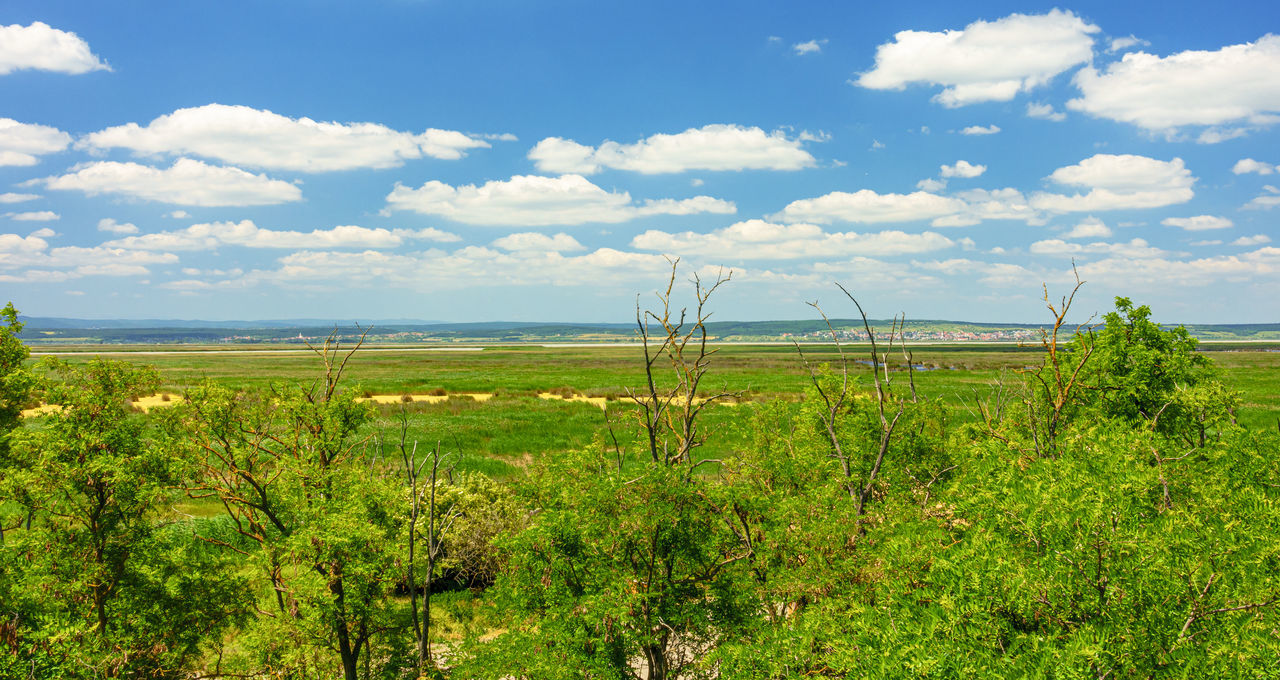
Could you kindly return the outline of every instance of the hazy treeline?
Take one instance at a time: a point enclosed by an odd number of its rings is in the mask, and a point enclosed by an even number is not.
[[[448,446],[407,440],[404,427],[372,428],[375,411],[342,382],[351,354],[320,346],[317,380],[246,392],[209,385],[187,392],[185,403],[144,416],[131,411],[126,397],[155,392],[158,377],[146,368],[98,359],[78,367],[50,362],[38,375],[27,369],[15,311],[6,307],[0,348],[0,677],[32,678],[702,678],[863,677],[979,678],[1274,677],[1280,672],[1280,435],[1235,424],[1237,397],[1185,330],[1150,323],[1148,309],[1122,298],[1096,329],[1064,326],[1068,298],[1053,306],[1039,365],[993,383],[958,410],[917,395],[909,368],[913,358],[891,332],[869,350],[845,348],[842,361],[812,365],[801,404],[774,402],[738,407],[751,445],[715,460],[699,454],[709,436],[699,417],[719,399],[704,310],[718,282],[695,284],[695,307],[672,310],[669,285],[656,310],[638,314],[647,377],[624,409],[612,407],[595,443],[574,453],[536,461],[520,478],[500,481],[455,471]],[[440,593],[463,587],[474,593],[464,633],[441,634]],[[65,407],[24,428],[18,409],[39,398]]]

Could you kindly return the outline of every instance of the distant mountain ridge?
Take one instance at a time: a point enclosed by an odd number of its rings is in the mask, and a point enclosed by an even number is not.
[[[46,317],[20,317],[26,326],[21,336],[29,342],[106,344],[261,343],[283,343],[322,339],[336,329],[343,338],[350,338],[371,327],[370,342],[614,342],[634,340],[636,323],[573,322],[521,322],[505,321],[456,323],[409,319],[384,319],[361,323],[318,319],[242,320],[215,321],[159,319],[85,319]],[[1037,342],[1044,324],[975,322],[922,319],[908,321],[901,328],[912,341]],[[708,335],[723,341],[788,341],[819,342],[830,339],[827,322],[817,318],[800,320],[714,321],[707,324]],[[1280,342],[1280,323],[1264,324],[1186,324],[1187,331],[1203,340]],[[864,336],[862,319],[830,319],[842,339],[855,340]],[[894,322],[885,319],[869,321],[878,335],[885,335]]]
[[[168,328],[249,329],[282,328],[351,327],[356,321],[336,321],[325,319],[235,320],[218,321],[173,319],[88,319],[53,317],[31,317],[20,315],[18,320],[32,328],[47,329],[145,329]],[[430,325],[444,323],[440,321],[411,319],[388,319],[371,322],[376,325]]]

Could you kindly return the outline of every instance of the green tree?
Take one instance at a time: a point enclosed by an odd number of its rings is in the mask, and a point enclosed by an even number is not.
[[[715,675],[705,655],[753,614],[737,583],[743,574],[738,565],[751,551],[747,530],[722,487],[698,469],[718,462],[695,455],[705,438],[697,417],[723,393],[704,393],[700,387],[710,365],[705,304],[722,279],[706,287],[694,276],[697,309],[688,317],[670,306],[675,264],[657,312],[636,312],[644,353],[646,385],[632,394],[641,449],[629,456],[619,449],[609,450],[601,437],[592,447],[545,463],[530,479],[528,495],[535,513],[530,526],[507,544],[511,562],[496,584],[497,600],[511,619],[507,631],[495,640],[470,645],[471,656],[458,671],[469,677],[562,677],[568,673],[603,678],[643,677],[647,680]]]
[[[1116,310],[1104,316],[1105,324],[1092,339],[1080,338],[1073,345],[1080,348],[1091,342],[1094,359],[1091,369],[1091,390],[1095,411],[1103,416],[1148,423],[1161,432],[1191,439],[1203,446],[1207,429],[1230,418],[1230,411],[1238,401],[1235,395],[1222,387],[1219,373],[1205,355],[1196,351],[1198,341],[1181,326],[1167,329],[1150,320],[1151,309],[1146,305],[1135,306],[1129,298],[1116,297]]]
[[[29,350],[18,337],[23,327],[22,323],[18,321],[18,313],[11,301],[0,312],[0,461],[5,456],[9,434],[20,425],[21,411],[30,398],[34,381],[33,376],[24,369],[24,363],[29,356]],[[0,533],[4,529],[0,525]]]
[[[372,418],[372,408],[338,385],[353,350],[342,355],[333,339],[317,350],[326,368],[322,379],[308,386],[281,385],[268,392],[233,391],[210,385],[189,392],[187,404],[175,408],[169,427],[171,442],[184,447],[189,461],[188,492],[193,498],[220,503],[229,522],[227,535],[208,534],[205,538],[246,556],[262,576],[260,613],[242,644],[257,656],[241,662],[248,668],[272,667],[300,676],[324,675],[338,668],[347,680],[358,678],[361,661],[370,666],[375,635],[387,643],[380,663],[395,668],[409,663],[399,637],[408,621],[391,596],[397,583],[400,488],[371,467],[364,440],[356,435]]]
[[[214,638],[240,614],[236,578],[222,570],[219,561],[191,545],[189,528],[163,520],[161,512],[175,481],[173,458],[148,435],[144,419],[133,413],[128,398],[155,391],[155,373],[122,363],[94,359],[82,368],[63,363],[48,363],[57,379],[44,385],[45,397],[62,408],[46,417],[43,427],[22,432],[11,441],[11,463],[0,486],[0,498],[21,507],[29,519],[23,530],[12,532],[4,547],[10,571],[6,570],[19,648],[75,673],[101,676],[174,677],[200,660],[200,644]]]

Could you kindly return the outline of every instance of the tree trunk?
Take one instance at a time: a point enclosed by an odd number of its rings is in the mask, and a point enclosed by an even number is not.
[[[352,647],[348,628],[345,616],[344,591],[342,579],[338,578],[333,580],[330,585],[330,589],[334,596],[336,607],[335,619],[334,624],[338,638],[339,650],[343,667],[345,680],[358,680],[358,663],[359,649]]]
[[[663,650],[660,644],[654,643],[645,645],[644,652],[647,663],[647,667],[646,680],[666,680],[669,671]]]

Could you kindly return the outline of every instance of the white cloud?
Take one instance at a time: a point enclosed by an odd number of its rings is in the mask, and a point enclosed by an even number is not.
[[[948,276],[978,274],[978,281],[992,287],[1009,288],[1024,288],[1037,286],[1046,280],[1042,272],[1035,272],[1017,264],[993,262],[985,262],[961,258],[954,258],[950,260],[926,262],[912,262],[913,266],[924,270],[937,271]]]
[[[59,281],[93,275],[118,276],[142,275],[147,273],[146,264],[175,264],[179,259],[171,253],[145,252],[106,247],[59,247],[50,249],[45,237],[53,235],[48,229],[42,229],[27,237],[10,234],[0,234],[0,269],[9,271],[22,270],[15,274],[5,274],[0,280],[18,282]]]
[[[28,26],[16,24],[0,27],[0,76],[24,69],[42,70],[73,74],[80,74],[97,70],[110,70],[109,66],[92,53],[87,43],[74,33],[55,29],[44,23],[37,21]]]
[[[959,227],[975,225],[987,220],[1018,220],[1037,225],[1043,222],[1042,218],[1028,203],[1024,195],[1018,190],[1010,188],[992,190],[976,189],[957,192],[951,198],[960,202],[961,207],[957,213],[936,218],[930,223],[936,227]]]
[[[1148,130],[1173,135],[1184,126],[1239,124],[1264,127],[1280,120],[1280,51],[1280,36],[1268,34],[1255,42],[1224,47],[1216,51],[1185,51],[1163,58],[1143,52],[1130,53],[1100,72],[1090,65],[1080,70],[1073,80],[1083,95],[1068,102],[1067,107],[1097,117],[1131,123]],[[1235,135],[1235,131],[1218,131],[1201,141],[1219,141]]]
[[[33,234],[25,237],[9,233],[0,233],[0,264],[10,263],[13,257],[38,253],[48,248],[48,243],[41,237]]]
[[[512,234],[493,241],[492,245],[507,251],[528,252],[569,252],[586,250],[584,246],[571,236],[564,233],[558,233],[552,236],[534,232],[525,232]]]
[[[1280,248],[1264,247],[1257,250],[1237,255],[1211,257],[1191,260],[1171,260],[1162,258],[1140,259],[1116,257],[1079,265],[1079,272],[1082,278],[1127,290],[1146,290],[1163,291],[1210,285],[1223,281],[1240,282],[1276,278],[1280,273]]]
[[[1279,167],[1260,162],[1250,158],[1245,158],[1236,162],[1232,168],[1232,172],[1237,175],[1251,173],[1255,173],[1261,175],[1269,175],[1274,173]]]
[[[976,21],[963,29],[942,32],[902,31],[896,34],[893,42],[882,44],[877,49],[874,69],[860,75],[855,84],[866,88],[900,90],[913,83],[945,86],[933,100],[950,108],[986,101],[1009,101],[1017,94],[1046,84],[1055,76],[1092,58],[1094,41],[1089,35],[1100,30],[1072,13],[1056,10],[1043,15],[1014,14],[994,21]]]
[[[1113,235],[1112,230],[1102,221],[1093,217],[1088,217],[1076,225],[1069,231],[1063,235],[1063,239],[1102,238],[1107,238]]]
[[[0,118],[0,166],[26,166],[35,165],[38,161],[37,156],[57,152],[66,148],[71,142],[70,135],[53,127],[36,124],[25,124],[9,118]]]
[[[873,258],[857,256],[844,261],[832,262],[817,262],[810,268],[820,276],[802,278],[794,275],[775,275],[763,278],[767,281],[798,285],[819,286],[828,287],[832,278],[842,281],[851,290],[867,290],[901,292],[922,292],[936,289],[942,282],[933,276],[914,271],[904,264],[889,262]]]
[[[104,218],[98,221],[97,228],[100,231],[116,234],[125,235],[138,233],[139,229],[136,225],[129,223],[121,223],[111,218]]]
[[[875,149],[881,149],[885,148],[885,144],[884,144],[878,140],[874,139],[869,149],[877,150]]]
[[[1215,127],[1204,130],[1196,139],[1196,142],[1202,144],[1216,144],[1221,142],[1246,136],[1251,130],[1242,127],[1232,128],[1221,128]]]
[[[131,123],[89,134],[77,142],[77,147],[95,150],[127,148],[139,155],[196,155],[238,165],[269,169],[320,172],[367,168],[390,168],[424,156],[449,160],[462,158],[469,149],[490,147],[487,142],[456,131],[429,129],[420,134],[397,131],[380,124],[323,122],[304,117],[296,119],[251,107],[211,104],[199,107],[180,109],[157,118],[144,127]]]
[[[999,133],[1002,129],[994,124],[987,126],[971,125],[960,130],[960,134],[972,136],[990,135]]]
[[[472,185],[452,186],[433,179],[416,189],[397,184],[387,198],[389,210],[410,210],[421,214],[436,215],[467,224],[498,226],[527,226],[572,225],[594,222],[616,223],[651,215],[687,215],[701,213],[731,214],[737,211],[733,203],[705,196],[681,200],[668,199],[648,200],[640,204],[634,203],[628,192],[608,192],[579,175],[570,174],[557,177],[515,176],[505,181],[490,181],[480,186]]]
[[[176,210],[168,213],[167,212],[165,216],[176,219],[184,219],[192,217],[187,211],[183,210]]]
[[[35,230],[30,235],[41,238],[51,238],[59,235],[53,229],[46,227]]]
[[[941,191],[946,188],[947,184],[946,180],[928,178],[917,182],[916,187],[924,191],[935,193]]]
[[[54,221],[60,219],[60,215],[51,211],[32,211],[30,212],[6,213],[5,217],[14,221],[41,222]]]
[[[1054,212],[1071,212],[1147,208],[1159,207],[1187,202],[1194,196],[1192,185],[1196,180],[1180,158],[1164,161],[1136,155],[1097,154],[1075,165],[1058,168],[1047,178],[1057,183],[1091,189],[1087,194],[1065,195],[1039,192],[1030,199],[1033,208]]]
[[[631,243],[631,247],[676,255],[702,255],[728,259],[784,259],[808,257],[835,257],[851,255],[892,255],[928,252],[955,246],[955,242],[937,233],[908,234],[900,231],[888,231],[872,233],[840,232],[828,233],[815,224],[777,224],[755,219],[742,222],[706,234],[689,231],[674,233],[658,230],[649,230],[635,237]]]
[[[1196,241],[1192,241],[1189,245],[1197,247],[1222,245],[1223,241],[1219,240],[1198,240]]]
[[[191,206],[248,206],[271,205],[301,200],[301,190],[293,184],[231,167],[212,166],[197,160],[181,158],[166,170],[133,163],[111,162],[96,162],[74,166],[68,174],[30,181],[55,190],[77,190],[92,196],[107,193],[120,194],[144,200]]]
[[[822,46],[826,44],[829,40],[825,39],[819,40],[815,39],[804,42],[795,44],[791,47],[797,55],[815,54],[821,52]]]
[[[921,191],[905,194],[879,194],[870,190],[864,189],[853,193],[834,192],[815,198],[792,201],[775,217],[786,222],[811,222],[823,224],[838,221],[869,224],[873,223],[904,222],[932,218],[954,213],[964,208],[964,204],[959,200]]]
[[[1045,119],[1056,122],[1060,122],[1066,119],[1066,113],[1056,111],[1052,105],[1040,102],[1028,102],[1026,109],[1026,113],[1027,117]]]
[[[973,178],[982,175],[988,167],[984,165],[976,165],[964,160],[959,160],[953,165],[942,165],[940,169],[940,176],[946,178]]]
[[[1231,245],[1236,246],[1251,246],[1264,244],[1272,242],[1268,236],[1261,234],[1251,236],[1241,237],[1231,242]]]
[[[15,193],[9,192],[7,193],[0,193],[0,204],[9,204],[28,201],[37,199],[42,197],[37,194]]]
[[[632,144],[605,141],[597,148],[556,137],[544,138],[527,154],[541,172],[553,173],[592,174],[607,168],[650,174],[683,172],[693,170],[730,171],[753,169],[796,170],[815,166],[815,158],[801,147],[804,141],[821,141],[821,137],[803,134],[791,139],[781,130],[768,133],[758,127],[714,124],[674,134],[656,134]]]
[[[411,230],[339,226],[307,232],[258,228],[250,219],[236,223],[222,222],[198,224],[179,230],[132,236],[106,242],[103,246],[142,250],[171,250],[178,251],[211,250],[226,245],[254,248],[275,248],[290,249],[313,248],[346,248],[379,249],[394,248],[412,240],[423,240],[449,242],[461,240],[456,235],[434,229]]]
[[[605,247],[579,256],[547,251],[504,251],[492,248],[469,246],[450,253],[435,250],[403,255],[376,251],[350,252],[304,251],[281,256],[278,269],[250,271],[234,279],[214,282],[196,281],[176,281],[165,285],[174,289],[245,288],[267,282],[286,287],[320,290],[359,287],[384,289],[390,287],[424,291],[433,291],[480,287],[505,287],[531,285],[588,286],[598,289],[603,286],[630,287],[649,284],[671,270],[669,263],[662,255],[625,252]]]
[[[1042,255],[1075,256],[1090,254],[1102,254],[1135,259],[1164,257],[1171,254],[1167,251],[1150,246],[1148,242],[1142,239],[1133,239],[1127,243],[1115,243],[1097,242],[1086,244],[1070,243],[1060,239],[1048,239],[1033,243],[1029,248],[1031,253]]]
[[[1244,209],[1270,209],[1280,205],[1280,196],[1273,192],[1268,194],[1263,194],[1256,197],[1243,206]]]
[[[1233,222],[1228,218],[1206,215],[1201,215],[1192,217],[1180,218],[1171,217],[1161,221],[1162,225],[1181,228],[1190,231],[1198,231],[1229,228],[1233,226]]]
[[[1114,53],[1126,50],[1131,47],[1140,46],[1149,46],[1150,42],[1146,40],[1138,38],[1132,34],[1126,37],[1113,38],[1110,42],[1109,46],[1106,51],[1109,53]]]

